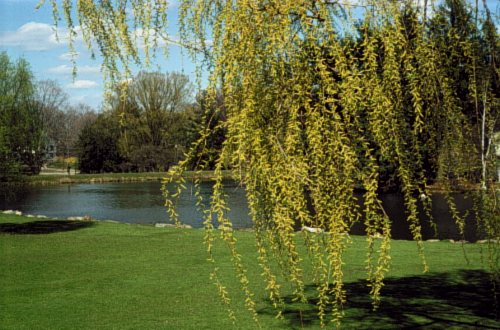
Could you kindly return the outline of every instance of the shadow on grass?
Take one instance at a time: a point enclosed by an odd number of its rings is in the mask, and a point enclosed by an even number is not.
[[[378,310],[373,312],[369,290],[365,281],[360,281],[346,284],[347,302],[344,308],[345,315],[342,321],[342,327],[350,329],[431,329],[500,329],[500,322],[490,277],[488,273],[480,270],[474,271],[465,270],[452,273],[441,273],[407,277],[386,279],[382,294],[382,301]],[[317,315],[317,298],[310,298],[307,304],[300,305],[292,302],[292,297],[285,297],[286,307],[283,313],[286,322],[290,327],[297,329],[318,326]],[[273,307],[261,309],[260,314],[277,314]],[[308,297],[316,294],[315,286],[307,286]],[[500,297],[497,292],[496,300],[500,301]]]
[[[49,234],[53,233],[71,231],[92,227],[95,223],[91,222],[77,221],[63,220],[49,220],[45,221],[36,221],[24,223],[0,223],[0,233],[15,234],[23,235],[24,234]]]

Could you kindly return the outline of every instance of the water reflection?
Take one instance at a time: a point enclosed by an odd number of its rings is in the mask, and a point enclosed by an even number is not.
[[[462,239],[457,226],[451,216],[447,202],[442,194],[436,193],[432,195],[432,206],[431,219],[426,215],[421,204],[418,208],[420,216],[421,231],[424,239],[432,239],[436,238],[443,239],[453,239],[458,240]],[[404,205],[404,199],[402,195],[395,193],[382,194],[381,198],[384,209],[389,216],[392,222],[392,234],[393,238],[398,239],[410,240],[412,237],[407,220],[407,214]],[[466,211],[471,211],[473,204],[472,200],[461,193],[457,193],[451,195],[456,204],[460,216],[465,216],[465,239],[469,241],[475,241],[485,236],[479,234],[477,230],[477,225],[472,213]],[[350,232],[360,235],[364,234],[364,227],[361,223],[355,224]],[[437,234],[433,226],[431,220],[437,225]]]
[[[130,183],[81,184],[71,185],[40,186],[36,187],[28,186],[16,186],[0,187],[0,209],[12,209],[19,210],[25,213],[38,214],[54,217],[65,218],[71,216],[78,216],[89,215],[96,219],[107,219],[130,223],[150,224],[169,221],[164,205],[160,182],[137,182]],[[396,239],[411,239],[411,234],[408,228],[402,195],[397,194],[384,194],[382,198],[383,206],[392,219],[392,236]],[[229,216],[233,221],[235,228],[247,228],[252,226],[244,189],[233,182],[226,182],[226,192],[228,196],[228,203],[231,209]],[[442,195],[434,194],[432,215],[438,226],[438,238],[442,239],[447,238],[460,239],[456,225],[451,218],[447,205]],[[193,186],[187,182],[187,190],[180,198],[177,205],[181,221],[194,227],[202,227],[202,214],[195,208],[196,200]],[[476,240],[481,237],[476,231],[476,225],[472,216],[468,216],[466,220],[466,239],[470,241]],[[458,209],[461,215],[472,207],[472,201],[465,198],[463,194],[454,194]],[[435,238],[434,232],[427,217],[422,216],[422,231],[424,239]],[[207,204],[210,198],[212,183],[203,183],[201,189],[201,194]],[[364,234],[364,228],[362,224],[357,224],[351,230],[351,234]]]

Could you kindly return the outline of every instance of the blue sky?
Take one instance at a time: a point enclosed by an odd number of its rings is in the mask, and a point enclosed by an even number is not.
[[[6,51],[12,59],[23,57],[31,63],[32,70],[37,79],[52,79],[58,81],[60,85],[70,96],[70,102],[74,104],[82,102],[98,109],[102,103],[103,83],[100,68],[101,62],[99,58],[92,60],[89,53],[81,42],[76,42],[78,75],[74,80],[72,76],[72,64],[69,57],[67,44],[63,41],[57,42],[55,36],[51,8],[48,3],[38,10],[34,8],[40,0],[0,0],[0,51]],[[160,53],[156,63],[162,71],[180,71],[190,76],[192,81],[195,82],[195,67],[186,52],[181,51],[181,47],[174,45],[169,45],[169,58],[164,58]],[[177,38],[177,10],[176,1],[172,1],[168,14],[170,24],[168,33],[173,39]],[[498,0],[487,0],[490,9],[494,14],[499,15],[500,5]],[[59,36],[64,35],[63,22],[60,27]]]
[[[38,10],[34,9],[40,0],[0,0],[0,51],[6,51],[12,60],[22,57],[29,61],[36,79],[52,79],[58,81],[60,85],[68,94],[71,104],[83,102],[98,110],[101,104],[104,84],[100,70],[101,62],[100,57],[93,60],[83,44],[77,40],[76,47],[78,54],[76,61],[79,72],[75,80],[72,76],[72,65],[67,44],[64,40],[57,42],[54,31],[51,7],[48,3]],[[190,60],[186,51],[182,51],[180,46],[169,45],[169,58],[164,58],[160,51],[152,68],[160,67],[161,71],[180,71],[190,76],[191,80],[195,83],[195,66]],[[172,38],[177,38],[177,8],[174,1],[169,9],[169,33]],[[58,31],[59,37],[64,36],[64,23],[61,23]]]

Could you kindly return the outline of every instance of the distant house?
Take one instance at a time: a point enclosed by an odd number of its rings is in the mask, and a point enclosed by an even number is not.
[[[53,140],[49,140],[45,148],[45,158],[44,160],[45,162],[55,160],[56,158],[57,148],[55,143]]]

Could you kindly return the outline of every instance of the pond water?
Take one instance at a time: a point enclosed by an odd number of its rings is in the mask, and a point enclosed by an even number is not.
[[[105,220],[113,220],[129,223],[152,224],[160,222],[165,223],[169,222],[160,188],[161,184],[157,182],[138,182],[132,183],[78,184],[69,185],[10,187],[0,186],[0,210],[19,210],[24,213],[42,215],[60,218],[89,215],[94,219]],[[450,215],[444,197],[438,194],[433,194],[433,216],[438,226],[438,236],[434,236],[434,231],[425,217],[421,220],[424,239],[436,238],[445,239],[460,239],[457,228]],[[245,194],[245,190],[234,182],[226,182],[225,185],[230,209],[229,216],[235,228],[248,228],[252,226]],[[392,235],[394,239],[411,239],[411,235],[406,222],[402,196],[398,194],[386,194],[381,197],[385,208],[392,220]],[[196,228],[202,227],[202,215],[196,208],[195,204],[196,200],[192,186],[187,183],[187,190],[180,199],[178,205],[178,212],[183,223],[188,224]],[[482,237],[476,231],[476,224],[472,216],[468,216],[466,220],[466,240],[474,241]],[[472,201],[461,194],[454,194],[459,211],[463,213],[472,206]],[[212,183],[202,183],[201,192],[207,201],[210,195]],[[351,230],[352,234],[364,234],[363,224],[357,224]]]
[[[28,214],[34,214],[60,218],[89,215],[94,219],[105,220],[112,220],[129,223],[149,224],[160,223],[168,223],[169,219],[164,204],[165,200],[161,194],[161,182],[133,182],[126,183],[79,184],[65,185],[38,186],[8,187],[0,188],[0,209],[7,209],[18,210]],[[245,191],[234,182],[226,182],[226,188],[232,209],[229,214],[234,221],[235,228],[242,228],[251,227],[245,195]],[[197,211],[195,204],[194,188],[191,184],[186,184],[188,188],[181,196],[177,205],[180,218],[183,222],[196,228],[202,226],[202,213]],[[206,199],[210,198],[212,183],[202,183],[201,188],[202,196]]]

